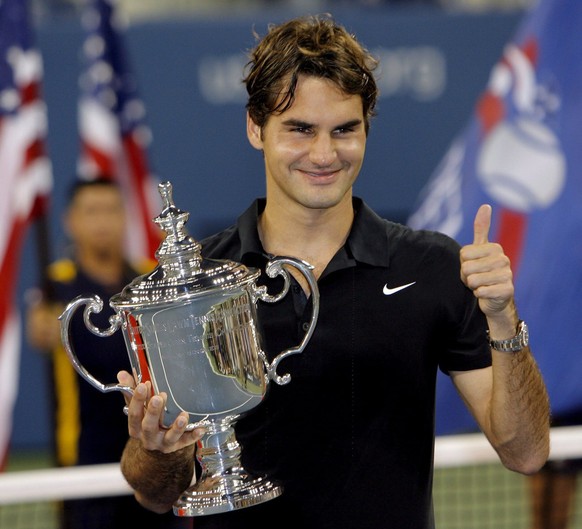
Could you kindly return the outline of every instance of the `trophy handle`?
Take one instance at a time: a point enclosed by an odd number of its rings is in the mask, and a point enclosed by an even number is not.
[[[318,317],[319,311],[319,301],[320,297],[317,282],[313,273],[313,266],[301,260],[289,257],[277,257],[267,263],[266,270],[267,275],[272,278],[281,275],[284,280],[284,286],[282,290],[279,294],[273,296],[268,294],[265,287],[255,287],[257,298],[264,302],[273,303],[278,301],[284,297],[287,293],[290,285],[290,280],[289,271],[285,269],[283,265],[289,265],[297,269],[307,280],[310,288],[312,301],[312,312],[309,326],[301,342],[298,346],[284,350],[276,356],[269,365],[266,356],[262,356],[266,366],[268,379],[272,380],[279,385],[286,385],[291,379],[291,375],[288,373],[282,376],[278,375],[276,371],[279,364],[282,360],[291,355],[302,353],[313,334]]]
[[[115,391],[121,391],[132,397],[133,393],[133,389],[128,386],[113,383],[107,384],[103,384],[87,371],[87,369],[82,365],[73,349],[70,339],[69,327],[72,316],[80,306],[86,305],[83,316],[85,325],[92,333],[100,337],[108,337],[115,333],[122,325],[122,318],[116,313],[109,318],[110,326],[108,329],[101,330],[94,325],[90,320],[91,313],[99,313],[103,308],[103,302],[100,297],[95,295],[91,297],[85,297],[79,296],[69,303],[63,312],[59,317],[61,324],[61,339],[65,350],[74,368],[79,374],[84,379],[97,389],[104,393]]]

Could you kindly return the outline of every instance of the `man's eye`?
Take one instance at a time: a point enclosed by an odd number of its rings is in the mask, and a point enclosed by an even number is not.
[[[350,133],[354,131],[355,130],[351,127],[344,127],[346,128],[340,128],[335,130],[336,134],[341,135]]]

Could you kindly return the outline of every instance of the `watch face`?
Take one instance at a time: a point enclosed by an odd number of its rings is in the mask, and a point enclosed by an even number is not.
[[[529,332],[528,327],[526,323],[522,321],[520,325],[520,330],[519,334],[521,339],[521,343],[523,347],[525,347],[529,345]]]

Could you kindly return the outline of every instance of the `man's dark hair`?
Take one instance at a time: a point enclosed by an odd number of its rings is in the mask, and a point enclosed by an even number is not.
[[[71,204],[81,190],[88,189],[102,187],[107,187],[120,190],[118,182],[107,176],[100,176],[90,179],[84,179],[76,178],[69,187],[68,194],[68,204]]]
[[[373,116],[378,92],[373,73],[378,63],[362,45],[343,27],[337,24],[328,16],[310,16],[294,19],[280,25],[271,25],[267,34],[251,52],[244,80],[249,97],[246,107],[253,122],[260,127],[264,126],[270,114],[283,112],[289,108],[293,101],[299,75],[313,76],[327,79],[336,84],[340,90],[347,94],[360,96],[362,100],[366,132],[369,128],[369,119]]]

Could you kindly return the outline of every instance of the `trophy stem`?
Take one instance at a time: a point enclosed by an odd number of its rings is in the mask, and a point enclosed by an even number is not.
[[[176,516],[198,516],[226,512],[258,504],[278,497],[282,492],[281,486],[263,477],[252,476],[243,467],[240,460],[241,447],[236,439],[233,425],[218,425],[211,423],[207,428],[207,432],[197,444],[196,457],[202,469],[201,475],[194,485],[185,491],[174,505],[173,511]]]
[[[240,466],[241,447],[236,438],[233,426],[227,426],[223,427],[209,427],[203,438],[199,441],[196,452],[196,457],[201,467],[202,471],[200,481],[210,479],[214,476],[228,473]]]

